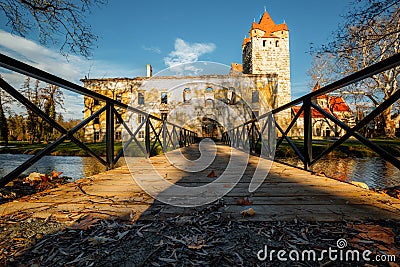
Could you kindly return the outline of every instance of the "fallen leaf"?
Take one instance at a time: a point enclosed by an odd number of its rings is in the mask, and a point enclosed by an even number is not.
[[[253,204],[253,202],[248,199],[250,198],[238,198],[237,203],[239,205],[244,206],[248,206]]]
[[[192,244],[194,243],[188,245],[188,247],[189,249],[198,250],[202,249],[205,245],[203,244]]]
[[[214,178],[218,176],[216,175],[214,170],[213,170],[206,176],[209,178]]]
[[[87,230],[99,221],[101,220],[99,219],[88,216],[82,219],[83,220],[78,220],[73,224],[69,227],[68,227],[69,229],[80,230]]]
[[[129,233],[129,229],[128,231],[126,231],[122,233],[118,232],[117,237],[118,235],[118,240],[120,240],[121,239]]]
[[[248,208],[250,209],[243,210],[240,214],[245,217],[246,216],[250,216],[250,217],[255,215],[256,213],[254,209],[252,208]]]

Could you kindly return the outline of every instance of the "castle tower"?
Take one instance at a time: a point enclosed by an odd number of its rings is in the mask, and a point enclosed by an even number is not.
[[[286,23],[280,24],[276,24],[269,15],[266,10],[258,23],[254,22],[253,23],[249,33],[250,37],[244,39],[242,50],[243,72],[245,74],[251,74],[255,75],[260,74],[277,74],[279,79],[278,92],[279,92],[278,105],[279,106],[290,101],[290,63],[289,40],[289,31]]]

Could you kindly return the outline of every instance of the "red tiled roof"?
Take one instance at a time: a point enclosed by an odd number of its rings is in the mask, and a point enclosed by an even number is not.
[[[252,29],[259,29],[264,31],[267,33],[271,33],[279,31],[284,31],[282,30],[288,31],[288,27],[287,27],[286,23],[280,24],[277,25],[272,19],[270,15],[269,15],[267,11],[265,11],[262,17],[258,23],[253,22],[252,27]]]
[[[347,104],[343,97],[337,96],[330,96],[327,94],[322,95],[317,97],[319,99],[326,99],[329,101],[329,105],[330,109],[334,112],[349,112],[351,111],[349,106]],[[321,88],[319,82],[317,82],[312,90],[313,93]]]
[[[350,108],[347,104],[343,98],[344,97],[336,96],[331,96],[329,99],[329,105],[335,113],[336,112],[350,112]]]
[[[312,118],[318,119],[319,118],[325,118],[325,116],[321,113],[318,111],[314,109],[312,109]],[[295,115],[298,113],[301,107],[299,106],[295,106],[291,108],[293,109],[292,110]],[[324,111],[332,115],[335,115],[327,108],[323,108]],[[304,118],[304,111],[300,114],[299,118]]]
[[[258,29],[264,31],[265,33],[263,37],[266,38],[279,38],[272,33],[274,33],[280,31],[288,31],[288,28],[286,23],[281,24],[277,24],[274,22],[270,16],[267,11],[265,11],[262,17],[259,22],[259,23],[254,22],[253,21],[251,30]],[[251,38],[245,38],[243,42],[243,46],[244,46],[249,42],[251,41]]]
[[[243,71],[243,65],[238,63],[232,63],[231,66],[231,70],[242,73]]]

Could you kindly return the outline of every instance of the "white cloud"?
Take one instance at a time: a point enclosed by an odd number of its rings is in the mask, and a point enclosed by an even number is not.
[[[112,63],[96,60],[87,60],[78,56],[70,55],[67,59],[58,52],[42,46],[34,41],[13,35],[0,29],[0,51],[4,54],[28,64],[32,66],[48,72],[75,83],[81,85],[80,79],[89,74],[90,70],[90,78],[99,77],[130,77],[137,76],[138,70],[131,70]],[[67,90],[63,90],[65,98],[65,104],[66,112],[61,111],[66,118],[81,118],[83,107],[83,97],[80,95]],[[12,85],[18,89],[24,81],[25,76],[0,68],[0,74]],[[18,106],[14,108],[18,111]]]
[[[175,39],[175,50],[169,53],[169,55],[163,59],[165,63],[168,67],[173,67],[177,65],[191,63],[198,61],[201,56],[208,53],[212,53],[216,49],[216,45],[212,43],[189,43],[179,38]]]
[[[162,52],[160,48],[152,46],[150,47],[146,46],[142,46],[143,50],[158,54],[161,54]]]

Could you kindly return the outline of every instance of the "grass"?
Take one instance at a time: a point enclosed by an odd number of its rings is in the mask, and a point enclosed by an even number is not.
[[[0,153],[21,154],[28,154],[32,155],[35,154],[46,147],[48,144],[30,144],[24,143],[10,142],[9,147],[0,148]],[[51,153],[51,155],[60,156],[90,156],[89,153],[82,149],[72,142],[64,142],[55,148]],[[104,142],[100,142],[98,143],[86,143],[85,145],[93,151],[101,156],[106,156],[106,146]],[[116,154],[122,147],[122,143],[115,143],[114,148]]]

